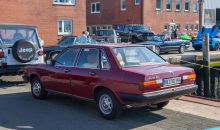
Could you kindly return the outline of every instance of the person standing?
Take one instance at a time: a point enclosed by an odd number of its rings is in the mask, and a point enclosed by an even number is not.
[[[91,37],[89,36],[89,32],[87,30],[86,34],[87,38],[87,43],[91,43]]]
[[[85,31],[82,32],[82,37],[81,35],[80,39],[82,43],[86,43],[87,41],[87,37],[85,33]]]
[[[177,39],[177,29],[175,28],[173,32],[174,36],[174,39]]]

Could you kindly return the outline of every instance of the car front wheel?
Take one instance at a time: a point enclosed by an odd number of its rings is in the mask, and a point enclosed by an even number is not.
[[[121,110],[121,105],[116,98],[114,94],[110,91],[105,89],[106,90],[102,90],[98,93],[97,98],[97,104],[99,112],[100,115],[104,118],[110,120],[114,119],[114,118],[120,114]]]
[[[40,79],[38,77],[34,77],[32,81],[31,82],[31,91],[34,98],[38,99],[42,99],[46,98],[47,94],[47,92],[42,85]]]
[[[181,47],[180,45],[179,52],[179,53],[183,54],[184,53],[186,49],[184,45],[182,45]]]

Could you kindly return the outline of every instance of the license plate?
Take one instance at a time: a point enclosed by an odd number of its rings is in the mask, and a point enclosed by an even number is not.
[[[178,84],[182,83],[181,82],[181,77],[174,77],[176,78],[165,79],[163,80],[163,84],[164,86],[168,86]]]

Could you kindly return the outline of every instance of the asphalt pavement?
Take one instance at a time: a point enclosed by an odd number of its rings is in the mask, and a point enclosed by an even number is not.
[[[218,118],[220,114],[220,107],[213,106],[197,103],[181,100],[173,100],[163,109],[158,109],[154,107],[136,108],[132,108],[123,110],[121,116],[120,116],[114,120],[106,120],[100,117],[94,103],[56,94],[50,93],[46,100],[37,100],[32,97],[30,90],[30,84],[25,84],[22,80],[20,76],[4,76],[0,78],[0,130],[7,130],[11,129],[22,130],[32,129],[41,130],[88,130],[110,130],[119,129],[158,130],[198,130],[217,127],[220,127],[220,118]]]

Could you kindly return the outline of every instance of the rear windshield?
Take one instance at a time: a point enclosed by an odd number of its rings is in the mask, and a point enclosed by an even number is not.
[[[20,28],[0,28],[0,46],[1,44],[6,45],[12,45],[17,41],[21,39],[23,39],[30,40],[38,49],[39,47],[39,41],[36,31],[34,29]]]
[[[114,52],[115,57],[120,65],[123,67],[132,66],[137,66],[150,65],[155,64],[162,63],[166,62],[163,59],[153,52],[147,48],[145,47],[117,47],[112,49],[113,53]]]

